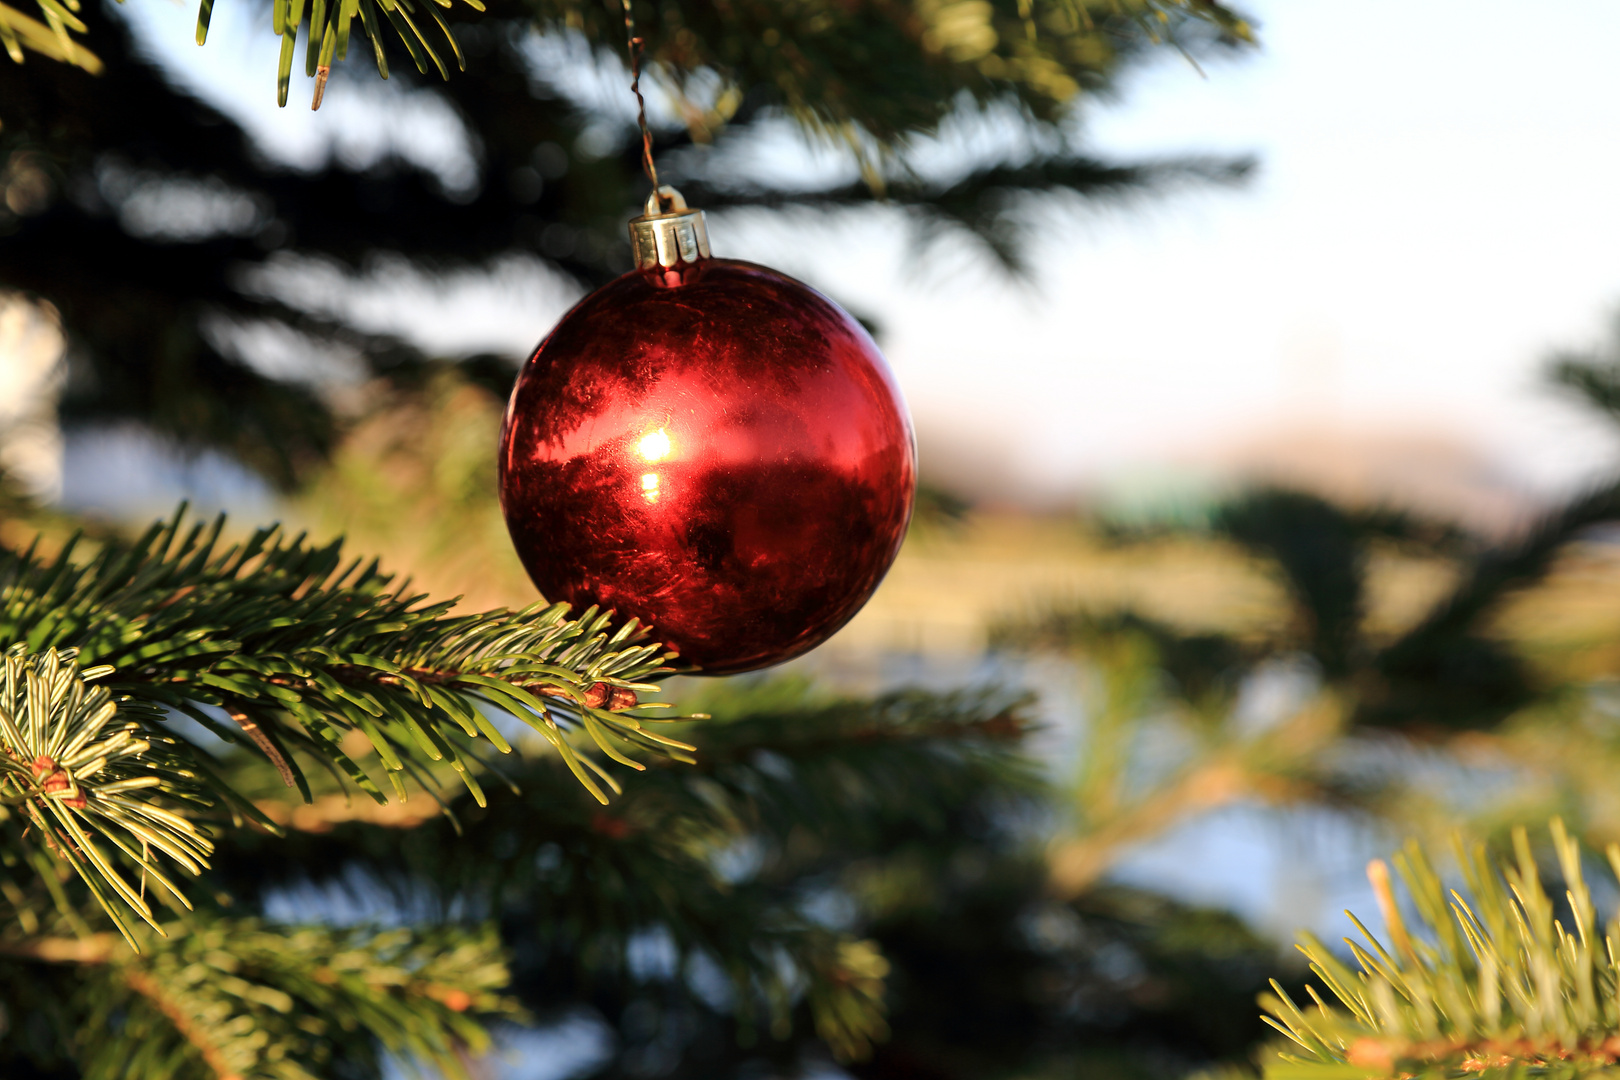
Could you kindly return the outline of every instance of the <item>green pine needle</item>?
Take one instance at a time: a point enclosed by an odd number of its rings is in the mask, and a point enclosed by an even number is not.
[[[1243,19],[1217,0],[1020,0],[1014,11],[973,4],[967,18],[961,5],[923,5],[914,12],[904,4],[893,16],[900,30],[931,63],[953,65],[957,87],[981,99],[1012,88],[1049,111],[1077,93],[1098,53],[1136,38],[1186,51],[1176,38],[1177,27],[1202,24],[1229,40],[1253,42],[1253,31]],[[0,3],[0,41],[16,60],[29,49],[94,72],[101,68],[97,58],[73,39],[86,28],[56,0],[38,0],[47,15],[44,25]],[[810,130],[839,139],[852,128],[847,94],[834,65],[800,73],[795,65],[781,65],[774,78],[790,112]],[[832,34],[861,16],[841,5],[812,4],[808,10],[834,9],[807,19],[794,5],[765,6],[754,17],[752,49],[770,41]],[[624,47],[622,17],[616,7],[565,0],[536,6],[536,14],[545,25],[574,27],[618,51]],[[448,67],[416,26],[409,7],[387,0],[380,5],[399,38],[425,75],[429,61],[444,74]],[[733,44],[716,41],[695,54],[686,44],[675,54],[653,57],[677,82],[699,70],[727,69]],[[891,122],[892,104],[876,103],[875,115],[852,123],[891,151],[904,131]],[[283,0],[271,4],[274,33],[294,38],[301,20],[297,8]],[[288,45],[278,65],[278,100],[285,105],[291,68]],[[199,0],[196,38],[200,45],[206,38],[214,0]],[[380,55],[379,21],[367,2],[358,12]],[[319,51],[325,28],[317,17],[311,36],[311,58]],[[667,9],[662,16],[667,25],[680,26],[694,21]],[[824,50],[835,40],[807,40],[810,55]],[[484,12],[484,0],[466,0],[473,11]],[[306,72],[324,81],[325,75],[306,63]],[[1092,39],[1093,48],[1076,47],[1080,39]],[[387,78],[386,62],[379,60],[379,72]],[[451,8],[450,0],[432,0],[439,6]]]
[[[512,752],[485,712],[504,711],[528,724],[600,802],[618,785],[590,753],[639,768],[634,754],[691,762],[691,746],[652,731],[647,703],[615,711],[612,698],[654,693],[668,654],[632,621],[615,627],[610,613],[591,609],[570,620],[565,604],[460,616],[392,584],[374,563],[344,559],[339,542],[317,548],[268,528],[237,545],[221,544],[222,521],[185,528],[182,512],[132,542],[111,543],[89,559],[78,559],[73,541],[54,559],[0,552],[0,642],[10,642],[0,714],[0,806],[13,805],[45,848],[77,870],[127,937],[127,911],[156,926],[144,889],[149,879],[182,905],[184,899],[155,856],[196,875],[212,847],[196,820],[270,822],[214,772],[208,755],[172,735],[167,715],[187,714],[228,742],[249,744],[309,801],[308,763],[320,765],[379,804],[388,802],[381,776],[402,802],[406,776],[419,788],[451,773],[483,804],[478,742]],[[352,756],[353,738],[376,752],[369,770]]]
[[[454,1080],[469,1080],[468,1060],[490,1047],[487,1020],[517,1015],[516,1006],[498,993],[510,979],[494,928],[379,929],[368,927],[280,926],[255,920],[200,917],[141,934],[143,949],[137,956],[120,949],[107,935],[25,942],[0,939],[0,979],[49,980],[67,966],[81,989],[73,1007],[84,1008],[74,1055],[79,1074],[90,1080],[313,1080],[336,1075],[379,1075],[383,1051]]]
[[[1615,1075],[1620,1053],[1620,970],[1614,957],[1620,942],[1620,913],[1601,926],[1583,872],[1580,847],[1556,818],[1550,829],[1564,889],[1563,910],[1545,890],[1525,830],[1514,830],[1514,859],[1494,862],[1480,845],[1456,852],[1469,895],[1446,889],[1421,847],[1411,842],[1394,862],[1419,919],[1409,931],[1381,860],[1368,869],[1388,928],[1389,948],[1361,928],[1371,951],[1347,939],[1358,964],[1354,970],[1308,934],[1301,946],[1314,974],[1340,1003],[1330,1007],[1312,990],[1315,1005],[1301,1008],[1274,982],[1275,994],[1262,997],[1267,1022],[1293,1042],[1265,1068],[1266,1080],[1328,1080],[1373,1077],[1579,1078]],[[1611,868],[1620,876],[1620,844],[1607,849]]]
[[[156,929],[158,925],[143,892],[149,880],[185,904],[182,893],[152,856],[160,853],[190,875],[199,874],[214,846],[190,819],[190,812],[210,804],[189,750],[161,733],[159,711],[86,682],[111,673],[106,667],[79,672],[72,649],[32,656],[19,644],[8,651],[0,684],[0,816],[0,826],[11,849],[36,852],[38,844],[75,870],[132,945],[136,944],[125,912],[132,912]]]

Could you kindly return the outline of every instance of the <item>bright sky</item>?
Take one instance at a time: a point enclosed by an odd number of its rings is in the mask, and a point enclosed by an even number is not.
[[[1602,466],[1616,448],[1604,429],[1539,385],[1538,370],[1549,348],[1596,343],[1607,313],[1620,304],[1620,94],[1611,51],[1620,36],[1620,6],[1598,0],[1565,0],[1554,18],[1502,0],[1355,0],[1261,0],[1249,4],[1264,45],[1257,55],[1198,74],[1172,53],[1129,84],[1123,102],[1093,111],[1089,131],[1095,151],[1121,158],[1197,152],[1256,153],[1261,170],[1245,189],[1177,193],[1121,211],[1055,217],[1036,251],[1035,287],[1011,286],[971,261],[919,266],[898,231],[862,217],[790,247],[784,229],[721,219],[711,222],[716,252],[771,262],[876,315],[886,328],[884,343],[929,446],[960,456],[991,455],[1030,483],[1057,491],[1164,463],[1194,464],[1216,448],[1289,426],[1365,432],[1427,432],[1473,446],[1507,482],[1545,491],[1569,486]],[[373,142],[338,93],[320,112],[273,108],[273,42],[245,31],[246,5],[220,4],[208,48],[190,45],[193,7],[139,4],[153,46],[174,56],[282,154],[305,156],[333,134]],[[447,293],[396,278],[422,336],[442,348],[464,343],[442,328],[476,326],[475,346],[527,351],[566,300],[544,281],[514,270],[494,285],[469,282]],[[443,117],[411,104],[386,121],[429,152],[455,143]],[[406,307],[376,297],[373,317],[386,324]]]
[[[852,258],[825,275],[890,319],[889,351],[924,429],[952,422],[971,434],[997,430],[1020,466],[1050,480],[1174,457],[1285,424],[1437,430],[1474,443],[1510,474],[1537,485],[1564,484],[1590,471],[1610,447],[1589,421],[1538,386],[1538,369],[1548,348],[1596,341],[1605,315],[1620,302],[1620,102],[1612,50],[1620,35],[1620,6],[1593,1],[1531,9],[1494,0],[1359,1],[1267,0],[1253,4],[1265,50],[1249,62],[1211,68],[1205,80],[1174,58],[1144,74],[1119,108],[1097,110],[1090,130],[1097,148],[1123,156],[1205,151],[1257,153],[1262,171],[1247,190],[1183,196],[1053,231],[1042,255],[1039,296],[931,277],[926,288],[894,286],[883,267]]]

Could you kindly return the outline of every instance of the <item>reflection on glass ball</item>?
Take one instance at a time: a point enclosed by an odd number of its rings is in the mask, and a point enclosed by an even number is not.
[[[903,403],[875,343],[842,309],[804,284],[762,267],[730,260],[705,259],[677,270],[632,271],[585,298],[553,330],[521,372],[507,409],[499,462],[502,506],[525,569],[548,600],[608,607],[652,625],[654,634],[708,674],[741,672],[784,661],[819,645],[859,610],[895,559],[909,517],[916,475],[914,438]]]

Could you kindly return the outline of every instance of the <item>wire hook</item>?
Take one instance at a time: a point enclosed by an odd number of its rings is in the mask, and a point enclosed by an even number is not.
[[[646,118],[645,101],[639,86],[641,73],[640,63],[644,42],[636,33],[631,0],[622,0],[627,39],[627,45],[632,78],[631,89],[637,100],[638,112],[638,124],[641,136],[643,168],[652,185],[661,210],[665,199],[661,191],[652,151],[652,138]]]

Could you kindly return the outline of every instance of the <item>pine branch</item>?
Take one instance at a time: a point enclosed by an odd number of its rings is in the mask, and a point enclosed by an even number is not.
[[[512,748],[488,715],[499,710],[522,719],[556,750],[578,782],[604,804],[618,785],[592,751],[637,770],[636,751],[688,762],[691,746],[650,730],[638,695],[654,690],[666,656],[633,621],[614,630],[608,614],[591,610],[571,621],[563,605],[462,616],[389,586],[391,578],[356,560],[344,564],[338,543],[318,549],[263,529],[241,544],[220,545],[221,520],[183,532],[179,514],[131,543],[109,543],[90,561],[76,561],[72,542],[54,559],[0,553],[0,641],[19,642],[8,655],[1,792],[21,807],[51,856],[72,865],[133,944],[126,909],[157,926],[145,896],[116,870],[122,860],[184,904],[178,889],[153,860],[154,849],[192,875],[205,866],[211,844],[190,820],[217,801],[232,822],[276,827],[219,775],[206,754],[170,733],[166,712],[188,715],[228,742],[250,741],[309,802],[313,795],[300,761],[314,760],[382,805],[388,801],[375,777],[342,748],[347,735],[370,747],[400,803],[407,798],[406,780],[435,782],[434,767],[451,769],[481,806],[485,802],[474,745],[486,739],[504,754]],[[123,854],[103,853],[92,836],[106,838]],[[28,649],[71,649],[29,659]],[[97,665],[77,675],[75,659]]]
[[[1583,872],[1581,847],[1555,818],[1550,828],[1568,907],[1565,914],[1544,887],[1524,829],[1513,831],[1514,860],[1493,863],[1482,845],[1456,852],[1470,896],[1446,890],[1421,847],[1411,842],[1395,862],[1421,923],[1408,930],[1383,863],[1376,860],[1368,869],[1391,940],[1387,949],[1357,921],[1366,945],[1346,939],[1358,965],[1353,969],[1308,935],[1300,947],[1338,1005],[1330,1006],[1312,990],[1316,1008],[1302,1010],[1273,982],[1277,995],[1262,998],[1268,1022],[1297,1044],[1266,1067],[1267,1080],[1400,1076],[1507,1078],[1609,1076],[1620,1057],[1620,971],[1614,956],[1620,940],[1620,914],[1601,927]],[[1610,867],[1620,876],[1620,845],[1608,848]]]
[[[1548,357],[1545,369],[1546,378],[1554,385],[1569,392],[1577,399],[1614,419],[1620,419],[1620,311],[1610,316],[1607,338],[1598,347],[1576,350],[1559,350]]]
[[[329,820],[277,842],[244,830],[223,839],[217,870],[229,889],[244,899],[279,882],[311,879],[338,887],[358,868],[399,895],[443,909],[499,907],[515,954],[529,959],[515,974],[518,991],[547,997],[572,976],[591,986],[611,977],[628,980],[625,937],[644,930],[666,935],[677,956],[671,993],[683,993],[678,974],[697,962],[719,973],[727,989],[726,1019],[742,1032],[782,1031],[798,1011],[842,1057],[859,1058],[884,1031],[882,960],[858,928],[828,928],[806,914],[801,890],[805,881],[826,881],[850,861],[878,862],[892,854],[899,837],[941,843],[959,826],[963,806],[1038,792],[1037,770],[1019,754],[1027,724],[1020,705],[1002,695],[897,693],[874,701],[827,701],[776,679],[762,687],[731,681],[709,687],[703,702],[718,718],[690,726],[697,762],[685,767],[653,767],[626,782],[624,796],[603,810],[571,796],[572,778],[550,757],[522,763],[514,774],[522,794],[496,793],[463,838],[440,820],[403,833]]]
[[[48,26],[8,5],[0,4],[0,44],[15,63],[23,63],[23,48],[37,52],[46,57],[74,65],[94,74],[99,74],[103,65],[96,55],[75,42],[67,34],[69,27],[61,18],[58,12],[42,3],[40,7],[50,21]],[[72,29],[83,30],[82,23]]]
[[[650,732],[635,708],[668,657],[633,621],[613,630],[609,614],[591,610],[570,621],[563,605],[467,615],[449,615],[453,601],[430,604],[404,590],[388,591],[392,578],[358,558],[344,562],[340,541],[318,548],[263,528],[241,544],[220,545],[223,518],[182,532],[183,511],[130,543],[109,543],[94,559],[77,563],[72,542],[55,559],[0,554],[0,640],[25,640],[34,648],[72,644],[86,661],[113,666],[108,689],[187,713],[229,742],[238,736],[197,704],[238,712],[256,724],[299,780],[301,772],[283,744],[326,758],[381,804],[382,792],[335,744],[346,730],[360,731],[372,743],[401,796],[405,759],[444,760],[481,796],[452,740],[487,738],[503,753],[510,748],[477,705],[512,712],[550,741],[594,796],[607,800],[585,757],[563,735],[563,724],[581,733],[615,761],[629,748],[682,758],[691,747]]]
[[[761,82],[771,87],[806,130],[858,147],[863,135],[891,148],[909,130],[936,123],[960,89],[984,100],[1010,90],[1034,113],[1049,121],[1083,87],[1096,87],[1114,54],[1148,43],[1166,43],[1186,54],[1200,34],[1226,42],[1253,41],[1248,22],[1215,0],[1024,0],[1014,3],[887,9],[886,5],[810,4],[803,9],[752,3],[743,14],[695,3],[635,5],[637,21],[652,46],[649,57],[681,92],[699,72],[718,72],[729,83]],[[356,29],[364,33],[381,78],[388,79],[385,22],[423,77],[432,70],[448,81],[450,60],[465,71],[465,58],[440,9],[453,10],[453,0],[308,0],[271,0],[271,28],[281,40],[277,77],[278,104],[286,105],[300,37],[305,45],[304,74],[314,80],[312,108],[319,108],[333,66],[346,59]],[[25,49],[96,72],[99,60],[71,38],[88,29],[78,18],[79,0],[37,0],[44,24],[0,4],[0,42],[18,63]],[[624,18],[617,4],[591,4],[578,0],[529,0],[526,7],[543,28],[576,31],[620,54],[624,46]],[[215,0],[199,0],[196,41],[206,42]],[[896,93],[895,78],[924,84],[934,93]],[[686,111],[724,121],[715,111],[689,105]],[[474,13],[485,12],[483,0],[465,0]],[[874,43],[890,63],[872,63]]]
[[[944,828],[946,810],[990,786],[1007,795],[1042,791],[1039,772],[1018,750],[1031,725],[1025,713],[1030,700],[1001,692],[932,693],[917,691],[894,692],[868,701],[756,700],[721,688],[699,703],[716,717],[684,732],[701,748],[692,770],[713,782],[745,825],[781,837],[797,826],[810,826],[825,845],[847,851],[869,843],[874,833],[901,819],[921,830]],[[661,782],[682,784],[685,778],[664,769]],[[645,799],[650,785],[637,785]]]
[[[1185,184],[1239,185],[1253,170],[1252,159],[1203,157],[1122,165],[1069,154],[1049,154],[1024,162],[1005,162],[983,167],[948,182],[932,181],[908,171],[882,178],[878,188],[885,203],[903,210],[913,227],[920,255],[948,236],[969,238],[1007,274],[1026,278],[1030,271],[1024,256],[1029,241],[1042,225],[1049,227],[1054,211],[1083,200],[1092,205],[1123,204]],[[863,180],[818,190],[750,190],[720,183],[682,180],[682,189],[693,204],[718,209],[731,207],[810,212],[871,206],[873,198],[872,176]]]
[[[494,929],[441,928],[427,931],[281,926],[250,920],[201,918],[165,927],[164,938],[143,932],[142,952],[134,956],[106,935],[84,939],[0,939],[0,983],[20,987],[21,981],[50,975],[50,967],[69,964],[78,987],[69,1006],[76,1031],[72,1054],[85,1080],[306,1080],[380,1070],[379,1050],[435,1068],[450,1078],[468,1079],[466,1060],[489,1047],[485,1019],[516,1014],[516,1006],[498,994],[509,978]]]
[[[1455,588],[1425,619],[1373,658],[1376,675],[1388,685],[1381,697],[1365,702],[1357,723],[1373,725],[1409,724],[1415,721],[1458,727],[1480,727],[1493,723],[1531,700],[1533,687],[1523,661],[1501,643],[1490,639],[1480,623],[1512,594],[1542,581],[1573,542],[1591,527],[1620,519],[1620,480],[1610,480],[1548,512],[1519,539],[1478,556]]]
[[[208,793],[178,741],[159,734],[161,714],[145,704],[113,698],[105,687],[89,687],[86,681],[110,674],[107,667],[78,672],[72,650],[30,657],[20,644],[8,650],[0,693],[0,814],[7,848],[35,865],[54,857],[70,865],[133,945],[133,928],[123,915],[129,909],[156,928],[155,917],[143,894],[148,877],[183,904],[184,896],[152,856],[159,852],[190,875],[199,874],[214,846],[189,818],[188,812],[209,805]],[[127,863],[139,879],[132,884],[118,865]],[[96,837],[111,843],[117,851],[103,850]]]

